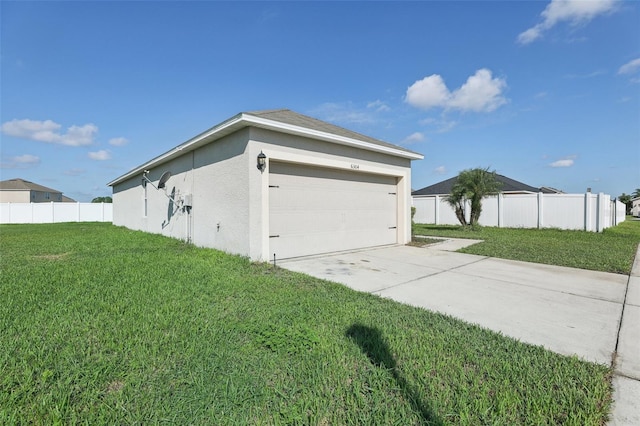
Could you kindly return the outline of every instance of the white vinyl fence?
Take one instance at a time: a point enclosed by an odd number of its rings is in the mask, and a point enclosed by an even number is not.
[[[625,220],[625,204],[619,201],[611,199],[610,195],[601,193],[597,194],[588,193],[582,194],[501,194],[483,199],[479,224],[485,226],[512,228],[553,228],[599,232],[609,227],[617,225]],[[445,196],[415,196],[412,205],[417,209],[414,218],[415,223],[454,225],[459,224],[454,210],[445,200]],[[470,214],[470,206],[468,202],[465,211],[468,220]]]
[[[82,203],[52,202],[50,203],[0,203],[0,224],[50,223],[67,222],[112,222],[113,214],[111,203]]]

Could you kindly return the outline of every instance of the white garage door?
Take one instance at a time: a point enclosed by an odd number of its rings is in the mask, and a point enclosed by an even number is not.
[[[384,176],[286,163],[271,162],[269,166],[269,225],[270,259],[275,255],[279,259],[397,243],[397,186],[395,177]]]

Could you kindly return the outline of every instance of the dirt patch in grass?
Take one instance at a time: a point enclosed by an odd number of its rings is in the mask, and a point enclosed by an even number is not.
[[[443,241],[442,239],[420,238],[419,238],[413,237],[415,238],[412,238],[411,242],[407,243],[407,246],[417,247],[421,247],[432,244],[437,243],[439,243]]]
[[[123,382],[119,380],[115,380],[108,384],[106,391],[109,394],[121,391],[122,390],[124,386],[124,382]]]
[[[56,254],[52,254],[34,255],[33,257],[34,259],[45,260],[56,261],[63,260],[71,254],[71,252],[67,252],[65,253]]]

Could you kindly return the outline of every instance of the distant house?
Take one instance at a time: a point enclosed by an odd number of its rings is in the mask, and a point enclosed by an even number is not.
[[[501,191],[504,195],[511,194],[529,194],[541,192],[547,194],[555,194],[563,192],[553,188],[545,187],[537,188],[512,179],[502,175],[496,174],[496,180],[501,183]],[[444,196],[448,195],[457,178],[457,176],[451,178],[412,192],[412,197],[427,196],[436,196],[434,195]]]
[[[636,197],[632,199],[631,200],[632,205],[631,210],[631,215],[635,217],[640,217],[640,197]]]
[[[0,203],[32,203],[55,202],[75,202],[75,200],[65,196],[60,191],[50,188],[22,179],[17,178],[3,181],[0,181]]]

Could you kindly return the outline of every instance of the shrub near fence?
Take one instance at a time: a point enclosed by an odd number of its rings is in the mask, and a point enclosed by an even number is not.
[[[581,194],[538,194],[501,194],[483,199],[482,208],[482,213],[479,220],[479,225],[509,228],[552,228],[600,232],[606,228],[617,225],[625,220],[625,204],[612,198],[608,195],[602,193],[596,194],[591,193]],[[446,202],[445,196],[421,196],[413,197],[413,205],[416,209],[415,219],[416,223],[451,225],[459,224],[452,207]],[[467,218],[471,210],[468,204],[465,210]]]
[[[78,203],[52,202],[50,203],[0,203],[0,224],[54,223],[65,222],[112,222],[113,214],[111,203]]]

